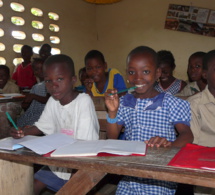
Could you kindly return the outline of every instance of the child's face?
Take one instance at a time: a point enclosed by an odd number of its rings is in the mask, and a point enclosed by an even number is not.
[[[45,60],[51,55],[50,50],[48,47],[44,46],[40,49],[39,53],[40,57],[44,60]]]
[[[65,63],[54,63],[48,66],[45,66],[43,70],[44,74],[44,78],[46,85],[47,90],[54,99],[60,101],[61,105],[64,105],[70,103],[73,99],[73,85],[74,85],[76,81],[76,77],[72,75],[67,66]]]
[[[1,70],[0,68],[0,87],[3,88],[6,84],[9,78],[9,75],[4,71],[6,70]]]
[[[79,81],[80,80],[82,85],[84,85],[84,82],[88,77],[86,72],[82,72],[80,75]]]
[[[191,57],[189,60],[188,69],[188,74],[191,80],[193,81],[197,81],[202,79],[202,75],[203,69],[202,69],[203,64],[202,64],[203,62],[201,57],[193,56],[195,57]]]
[[[31,51],[27,48],[23,48],[21,52],[22,57],[24,61],[30,61],[33,54],[32,51]]]
[[[45,79],[44,78],[43,73],[43,64],[42,63],[38,63],[34,65],[33,70],[34,71],[34,75],[40,79],[41,80]]]
[[[91,58],[93,59],[88,59],[86,63],[86,70],[88,77],[94,80],[94,82],[100,82],[105,76],[105,71],[107,67],[107,64],[102,62],[101,60],[96,58]]]
[[[155,63],[151,54],[146,54],[136,54],[130,57],[127,68],[127,77],[129,82],[132,86],[136,86],[139,87],[135,89],[135,92],[138,94],[142,94],[143,98],[150,97],[154,89],[154,84],[156,80],[160,77],[161,73],[161,72],[160,68],[157,68]]]
[[[160,64],[161,72],[160,81],[163,82],[167,82],[171,79],[173,74],[173,70],[171,66],[167,63],[162,63]]]
[[[209,90],[213,93],[214,97],[215,95],[215,56],[208,64],[208,70],[205,71],[205,76],[207,80]]]

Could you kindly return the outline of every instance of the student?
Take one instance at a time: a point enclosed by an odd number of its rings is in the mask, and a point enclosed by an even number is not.
[[[161,74],[161,70],[158,66],[157,61],[157,53],[152,49],[141,45],[130,52],[127,58],[127,68],[126,66],[127,77],[130,85],[137,87],[133,93],[124,95],[119,99],[117,94],[111,95],[108,93],[116,93],[118,90],[109,90],[105,95],[105,102],[108,109],[107,122],[108,120],[107,133],[108,138],[116,140],[123,125],[125,128],[125,139],[132,141],[145,141],[149,147],[163,147],[176,146],[180,147],[188,143],[192,142],[193,138],[189,125],[190,119],[190,110],[189,103],[181,99],[175,97],[168,93],[159,93],[154,88],[154,84]],[[149,195],[162,194],[174,194],[177,186],[176,183],[150,179],[130,177],[127,176],[120,181],[116,194],[145,194]],[[179,135],[176,139],[175,127]]]
[[[79,91],[77,92],[82,92],[86,91],[84,84],[84,82],[87,78],[88,77],[86,71],[86,67],[84,67],[80,69],[79,72],[79,79],[81,83],[81,85],[76,87],[75,86],[75,90]]]
[[[51,57],[51,46],[48,44],[43,44],[40,49],[39,52],[39,54],[40,58],[44,60],[45,61],[50,55]]]
[[[108,89],[114,89],[121,90],[126,89],[126,86],[123,78],[119,71],[115,69],[109,69],[107,73],[106,71],[107,67],[107,63],[106,63],[103,55],[100,51],[94,50],[92,50],[87,53],[85,57],[85,61],[86,71],[89,78],[85,80],[86,93],[90,94],[90,95],[98,97],[99,96],[104,96],[104,94],[107,90]]]
[[[190,81],[193,81],[187,84],[181,92],[176,94],[175,96],[180,97],[185,99],[192,95],[193,95],[205,89],[206,85],[207,85],[207,81],[203,78],[202,74],[203,70],[203,58],[206,54],[207,53],[199,51],[201,52],[196,52],[192,54],[189,58],[188,63],[188,76]]]
[[[73,90],[73,87],[76,81],[74,66],[74,64],[71,58],[65,55],[59,54],[61,55],[54,55],[48,58],[43,65],[44,81],[45,81],[47,90],[51,95],[39,120],[35,123],[33,127],[21,129],[17,131],[12,127],[11,135],[15,138],[19,138],[28,135],[40,135],[45,134],[47,135],[59,132],[64,133],[76,139],[89,140],[98,140],[99,127],[94,105],[89,95],[82,93],[78,93]],[[46,187],[52,190],[57,191],[68,181],[71,176],[71,172],[65,168],[51,167],[46,167],[35,173],[35,183],[34,181],[35,194],[39,194],[41,190]]]
[[[188,98],[189,103],[190,101],[191,107],[192,118],[191,123],[191,129],[193,133],[194,137],[194,139],[193,143],[199,145],[210,147],[215,147],[215,122],[214,118],[215,114],[215,50],[212,50],[206,54],[203,60],[203,75],[205,79],[206,79],[208,84],[205,89],[201,92]],[[210,194],[215,194],[215,189],[209,188],[197,187],[195,191],[197,192],[195,193]]]
[[[19,87],[13,82],[9,80],[10,78],[10,71],[9,67],[8,67],[5,65],[0,65],[0,93],[19,93],[20,91],[19,92]]]
[[[170,51],[162,50],[158,52],[158,62],[159,66],[161,69],[162,73],[160,77],[158,82],[156,82],[155,89],[159,92],[169,92],[173,95],[180,92],[186,85],[186,82],[175,78],[173,75],[173,72],[176,66],[175,64],[175,60],[173,55]]]
[[[32,47],[28,46],[29,45],[24,45],[21,50],[21,54],[24,61],[16,67],[15,71],[12,76],[12,79],[16,81],[16,83],[20,88],[21,90],[26,88],[28,89],[32,88],[32,87],[36,82],[36,77],[34,76],[31,64],[31,58],[33,54]]]
[[[47,92],[45,85],[43,73],[43,69],[42,71],[44,61],[42,59],[38,58],[34,58],[34,61],[32,62],[32,66],[34,73],[34,74],[40,81],[41,82],[33,86],[29,94],[27,94],[25,99],[22,104],[23,109],[26,110],[17,121],[17,126],[21,128],[25,127],[26,126],[31,126],[36,122],[37,122],[41,115],[50,96]]]

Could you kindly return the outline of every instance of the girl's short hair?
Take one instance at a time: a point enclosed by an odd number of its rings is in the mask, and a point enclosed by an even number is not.
[[[161,64],[169,64],[172,69],[174,70],[176,66],[175,61],[175,59],[173,55],[170,51],[165,50],[161,50],[157,52],[158,56],[158,62],[159,66]]]

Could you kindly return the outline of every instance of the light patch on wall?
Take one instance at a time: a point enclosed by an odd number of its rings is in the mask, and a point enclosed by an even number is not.
[[[3,5],[3,4],[2,0],[0,0],[0,7],[4,6]]]
[[[10,6],[13,11],[20,12],[24,12],[25,8],[22,4],[14,2],[13,1],[10,5]]]
[[[6,61],[4,57],[0,57],[0,65],[5,65],[6,63]]]
[[[16,67],[17,65],[22,63],[23,62],[23,58],[14,58],[13,63]]]
[[[12,35],[15,39],[24,40],[26,38],[26,34],[22,31],[12,31]]]
[[[21,44],[14,44],[13,47],[14,52],[19,53],[21,53],[21,49],[23,45]]]
[[[51,51],[52,56],[53,55],[60,54],[61,53],[60,49],[56,48],[52,48]]]
[[[4,19],[3,15],[1,13],[0,15],[0,21],[1,23]]]
[[[35,8],[31,8],[31,13],[35,16],[39,16],[39,17],[43,16],[43,11],[41,9]]]
[[[50,39],[51,43],[55,44],[59,44],[60,42],[60,41],[59,37],[55,36],[50,36]]]
[[[3,37],[4,36],[4,32],[3,29],[0,28],[0,37]]]
[[[33,49],[33,51],[35,54],[39,54],[40,46],[34,46]]]
[[[53,12],[49,12],[48,15],[49,18],[56,21],[59,20],[59,15]]]
[[[59,32],[59,30],[60,30],[58,25],[52,24],[49,25],[49,30],[53,32]]]
[[[40,42],[44,41],[44,36],[41,34],[37,33],[33,33],[32,36],[33,40],[36,41]]]
[[[4,51],[5,49],[5,45],[2,43],[0,43],[0,51]]]
[[[32,23],[31,23],[33,28],[38,29],[43,29],[43,23],[39,21],[32,21]]]
[[[25,24],[25,20],[22,18],[20,17],[15,16],[11,17],[11,22],[16,25],[19,26],[21,26]]]

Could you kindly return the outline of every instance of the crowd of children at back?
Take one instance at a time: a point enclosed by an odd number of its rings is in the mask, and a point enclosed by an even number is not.
[[[91,97],[104,97],[108,113],[107,118],[107,137],[111,139],[117,139],[123,127],[125,140],[138,141],[145,141],[149,147],[160,147],[183,146],[189,143],[193,143],[206,146],[215,146],[214,141],[215,132],[214,128],[215,124],[213,119],[215,112],[208,107],[215,105],[215,52],[214,50],[206,54],[200,51],[191,54],[188,60],[188,66],[187,71],[189,82],[178,79],[173,76],[173,72],[176,66],[174,56],[170,51],[162,50],[157,52],[150,48],[145,46],[140,46],[132,50],[127,56],[126,75],[128,86],[135,87],[134,91],[124,94],[120,97],[116,92],[127,88],[122,75],[117,69],[111,68],[107,69],[107,64],[103,54],[97,50],[92,50],[87,53],[84,59],[85,67],[81,68],[79,72],[79,78],[81,85],[73,89],[77,80],[72,59],[65,55],[57,55],[51,56],[49,45],[44,44],[40,51],[41,59],[34,59],[31,66],[32,49],[28,46],[23,46],[22,51],[22,55],[24,62],[17,67],[12,77],[21,89],[26,87],[33,88],[23,103],[23,107],[26,111],[17,122],[20,128],[19,132],[12,128],[11,135],[16,138],[22,137],[26,135],[42,135],[51,134],[57,132],[65,133],[76,138],[89,140],[98,139],[98,123]],[[138,178],[125,176],[120,182],[116,194],[174,194],[177,188],[177,184],[173,182],[168,182],[151,179]],[[35,175],[35,191],[38,195],[42,189],[47,187],[55,191],[59,190],[68,180],[71,174],[68,174],[66,169],[60,169],[57,167],[45,167]],[[9,78],[9,71],[0,66],[0,89],[4,89]],[[25,69],[28,69],[30,78],[26,85],[22,75]],[[37,115],[34,115],[35,109],[41,108]],[[35,85],[36,81],[35,75],[40,82]]]

